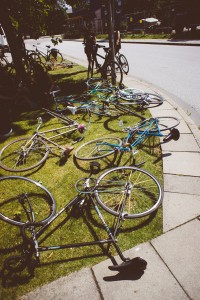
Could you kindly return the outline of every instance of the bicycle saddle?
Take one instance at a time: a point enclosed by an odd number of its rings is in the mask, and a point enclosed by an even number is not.
[[[110,48],[108,47],[103,47],[103,48],[106,53],[110,51]]]

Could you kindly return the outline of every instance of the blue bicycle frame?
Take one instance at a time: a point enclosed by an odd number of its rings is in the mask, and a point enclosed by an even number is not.
[[[97,143],[97,146],[107,145],[109,148],[100,150],[101,151],[108,151],[111,147],[113,150],[113,148],[119,151],[125,151],[129,152],[130,151],[136,146],[142,142],[147,136],[155,136],[159,137],[163,136],[159,127],[157,118],[156,118],[149,119],[150,122],[148,126],[147,127],[146,122],[143,124],[142,124],[135,128],[129,130],[128,134],[124,142],[124,144],[128,143],[128,142],[132,135],[136,135],[137,134],[139,135],[135,141],[127,147],[121,146],[116,144],[112,144],[107,142],[101,142]],[[146,126],[146,129],[142,131],[139,130]],[[154,131],[149,131],[153,128],[155,128]]]

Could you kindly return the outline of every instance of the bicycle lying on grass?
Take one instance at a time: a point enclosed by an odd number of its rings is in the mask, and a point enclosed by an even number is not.
[[[137,106],[143,109],[156,107],[162,105],[164,100],[162,96],[158,94],[149,93],[135,88],[128,88],[123,86],[123,84],[118,87],[114,86],[111,85],[110,82],[102,78],[89,78],[86,82],[86,83],[88,90],[88,94],[93,95],[97,93],[103,94],[108,100],[112,103],[116,101],[122,105]]]
[[[163,137],[163,142],[167,142],[173,139],[178,140],[180,135],[179,131],[175,127],[180,123],[178,119],[173,117],[159,117],[157,118],[153,118],[147,119],[138,123],[132,127],[128,127],[123,129],[124,132],[127,132],[127,136],[125,137],[123,141],[119,138],[113,137],[104,137],[93,140],[86,143],[82,145],[76,149],[74,155],[77,159],[84,160],[93,160],[102,158],[110,155],[117,152],[129,152],[133,154],[133,155],[137,153],[135,147],[142,143],[146,139],[150,137]],[[167,132],[165,135],[165,130]]]
[[[155,107],[161,105],[163,102],[163,97],[157,94],[146,93],[140,90],[132,88],[116,87],[111,85],[109,81],[102,78],[91,78],[86,81],[87,88],[87,92],[80,95],[58,96],[59,91],[55,91],[51,92],[53,100],[55,104],[55,108],[56,112],[71,111],[74,115],[76,112],[87,111],[101,116],[116,117],[124,114],[135,115],[144,121],[144,117],[138,114],[135,110],[139,107],[140,110],[143,109]]]
[[[59,145],[54,139],[60,137],[72,134],[74,132],[78,132],[81,136],[75,142],[79,141],[83,139],[84,135],[88,128],[90,123],[90,118],[87,126],[77,123],[72,119],[66,116],[60,115],[46,109],[44,109],[47,113],[53,117],[58,119],[63,125],[49,130],[39,131],[42,124],[42,119],[40,116],[38,119],[38,126],[36,130],[32,136],[27,138],[22,138],[15,140],[4,146],[0,152],[0,167],[8,171],[12,171],[17,172],[26,171],[34,168],[44,163],[50,153],[53,153],[54,149],[60,150],[61,154],[61,159],[65,159],[73,149],[73,147]],[[48,138],[47,134],[51,134]]]
[[[94,114],[99,116],[112,117],[117,117],[123,114],[133,115],[138,117],[141,119],[145,119],[141,115],[137,114],[135,108],[127,102],[123,102],[118,100],[118,98],[112,98],[112,95],[110,98],[106,95],[97,94],[97,98],[94,100],[91,98],[94,93],[98,93],[97,91],[86,94],[83,94],[79,96],[75,95],[65,96],[56,96],[61,91],[53,91],[51,93],[53,100],[55,104],[55,111],[59,113],[69,111],[73,114],[85,112],[83,113],[89,113]]]
[[[89,178],[82,178],[77,181],[75,185],[78,194],[64,207],[60,211],[56,213],[56,203],[51,193],[41,184],[25,177],[16,176],[0,177],[0,187],[3,192],[0,196],[0,219],[12,225],[19,226],[23,237],[23,254],[6,258],[4,265],[5,269],[12,271],[21,271],[28,266],[34,267],[39,264],[39,260],[40,252],[51,250],[106,244],[108,245],[107,254],[109,254],[110,246],[113,245],[117,252],[123,263],[119,265],[113,265],[109,269],[121,271],[134,264],[135,259],[126,258],[118,245],[116,240],[122,221],[129,219],[141,218],[149,215],[156,211],[162,203],[163,193],[160,184],[154,176],[146,171],[135,167],[128,167],[124,166],[111,169],[105,172],[96,179],[91,175],[98,173],[95,171],[99,168],[99,164],[94,162],[89,164],[91,172]],[[78,209],[82,216],[89,204],[90,211],[93,207],[102,224],[104,229],[108,236],[104,239],[85,242],[61,245],[45,246],[41,245],[40,238],[44,241],[46,237],[42,237],[48,227],[62,214],[67,214],[66,221],[72,217],[73,209]],[[99,208],[114,216],[113,228],[109,228]],[[34,254],[35,260],[30,259]],[[141,259],[141,263],[145,262]]]

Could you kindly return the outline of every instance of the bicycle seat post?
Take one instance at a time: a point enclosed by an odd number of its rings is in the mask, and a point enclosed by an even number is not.
[[[38,132],[38,131],[41,126],[43,122],[42,117],[39,117],[37,118],[38,122],[38,128],[37,126],[36,132]]]

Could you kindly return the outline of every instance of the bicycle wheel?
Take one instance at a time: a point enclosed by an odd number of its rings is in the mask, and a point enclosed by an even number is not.
[[[113,215],[117,216],[121,213],[123,213],[124,218],[130,219],[134,218],[138,218],[146,216],[154,212],[161,205],[163,196],[163,192],[160,184],[154,176],[146,171],[135,167],[128,167],[124,166],[122,167],[118,167],[110,170],[101,175],[97,180],[95,191],[95,195],[98,202],[101,207],[109,213]]]
[[[103,71],[103,77],[104,77],[112,83],[113,81],[113,79],[115,79],[117,85],[119,85],[121,84],[123,79],[123,75],[122,70],[120,66],[117,62],[113,61],[110,61],[106,66]],[[113,78],[113,73],[115,77]]]
[[[76,150],[74,154],[77,159],[84,160],[93,160],[103,158],[112,154],[115,152],[115,148],[121,146],[122,142],[119,138],[111,137],[107,137],[103,138],[99,138],[88,142],[82,145],[78,148]]]
[[[41,140],[36,138],[32,140],[28,138],[22,138],[13,141],[5,146],[1,151],[0,154],[0,167],[8,171],[12,171],[17,172],[26,171],[36,167],[41,164],[47,159],[49,152],[48,146],[45,142]]]
[[[110,81],[107,80],[102,78],[89,78],[86,82],[86,84],[89,90],[92,90],[102,92],[108,92],[110,91],[112,86],[110,82]]]
[[[138,89],[132,88],[126,88],[119,90],[119,98],[123,99],[124,100],[133,100],[135,99],[135,95],[137,94],[141,94],[139,93],[143,94],[145,92],[143,91]]]
[[[63,57],[61,53],[57,50],[55,49],[51,49],[51,50],[48,56],[47,61],[49,61],[54,64],[58,64],[63,62]]]
[[[127,75],[129,71],[129,66],[128,62],[126,58],[123,54],[120,54],[119,57],[119,63],[121,67],[123,72]]]
[[[36,61],[40,63],[42,62],[42,57],[36,52],[32,52],[28,54],[26,58],[28,61],[32,61],[32,60]]]
[[[136,104],[141,106],[144,108],[152,108],[158,106],[162,104],[164,100],[162,96],[157,94],[145,93],[142,91],[137,90],[137,89],[128,88],[120,91],[120,98],[124,100],[129,102],[129,104]]]
[[[137,124],[139,132],[141,132],[145,131],[147,127],[151,126],[148,131],[151,133],[155,133],[155,134],[160,132],[172,129],[176,127],[180,124],[180,122],[177,118],[173,117],[169,117],[165,116],[167,117],[162,117],[152,118],[142,121]],[[153,125],[150,125],[151,124]]]
[[[99,105],[98,104],[94,105],[88,105],[88,108],[91,113],[101,116],[112,117],[116,117],[120,116],[120,115],[119,111],[114,108],[113,108],[109,106],[108,107],[103,105]]]
[[[138,104],[139,105],[140,105],[144,108],[151,108],[156,107],[162,104],[163,104],[164,99],[163,98],[161,95],[148,93],[144,93],[142,94],[136,94],[135,97]]]
[[[44,186],[37,182],[31,179],[25,177],[15,176],[10,176],[6,177],[0,177],[0,188],[1,192],[0,197],[0,218],[4,221],[8,223],[13,225],[20,226],[24,225],[27,221],[32,222],[39,222],[42,224],[46,223],[56,212],[56,206],[54,198],[51,194]]]

